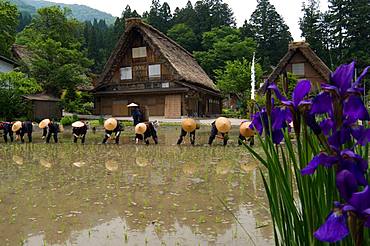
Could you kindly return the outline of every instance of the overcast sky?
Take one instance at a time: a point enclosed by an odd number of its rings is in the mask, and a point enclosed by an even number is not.
[[[151,4],[151,0],[50,0],[48,1],[68,3],[82,4],[110,13],[115,16],[120,16],[126,5],[129,4],[132,9],[136,9],[140,14],[149,9]],[[299,19],[302,15],[301,10],[303,0],[270,0],[271,3],[274,4],[279,14],[281,14],[288,25],[295,40],[301,40],[301,34],[298,23]],[[250,16],[255,9],[257,0],[224,0],[232,9],[236,18],[238,26],[243,25],[245,19],[249,19]],[[170,4],[172,13],[176,7],[184,7],[188,0],[165,0]],[[326,10],[328,5],[327,0],[321,0],[321,9]],[[195,4],[196,0],[193,0],[191,2]],[[161,0],[162,4],[165,1]]]

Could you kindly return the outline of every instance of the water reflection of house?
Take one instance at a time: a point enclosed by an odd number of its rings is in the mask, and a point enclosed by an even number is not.
[[[118,116],[129,116],[126,105],[132,102],[149,107],[150,114],[155,116],[178,117],[185,115],[212,115],[219,114],[221,109],[221,94],[214,84],[190,53],[159,31],[137,18],[127,19],[126,29],[117,44],[93,90],[95,97],[95,108],[96,114],[102,114]]]
[[[294,42],[289,45],[288,51],[285,56],[281,59],[279,63],[267,79],[269,81],[274,82],[278,80],[280,75],[286,76],[287,73],[291,73],[295,75],[299,80],[303,79],[307,79],[318,85],[318,84],[329,81],[329,77],[331,70],[327,66],[316,54],[310,47],[308,43],[304,42]]]

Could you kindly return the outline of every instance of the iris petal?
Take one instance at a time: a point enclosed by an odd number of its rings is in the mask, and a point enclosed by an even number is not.
[[[344,171],[339,172],[336,177],[336,182],[338,190],[341,196],[347,201],[351,198],[352,194],[357,191],[358,187],[358,185],[356,179],[352,173],[351,172],[347,170],[342,170]]]
[[[279,101],[287,101],[287,100],[281,93],[276,84],[272,83],[268,86],[268,89],[272,90],[275,94]]]
[[[370,189],[367,185],[363,191],[354,193],[348,203],[355,208],[358,212],[362,213],[366,210],[370,208]]]
[[[355,68],[355,62],[353,62],[349,64],[344,64],[338,67],[335,72],[330,75],[332,84],[339,88],[340,93],[342,94],[346,92],[351,86],[352,81],[354,76]]]
[[[323,114],[328,113],[331,115],[333,111],[332,106],[332,100],[330,94],[327,92],[322,92],[314,98],[312,103],[311,114]]]
[[[301,80],[296,86],[293,92],[292,96],[295,108],[296,106],[297,108],[299,104],[308,93],[310,92],[311,88],[311,82],[308,80]]]
[[[338,160],[338,158],[334,156],[329,156],[325,153],[320,153],[320,154],[316,156],[308,163],[306,167],[301,170],[301,174],[304,175],[309,175],[314,173],[317,168],[319,164],[323,165],[328,168],[335,164]]]
[[[355,122],[359,120],[369,120],[369,114],[362,100],[359,96],[352,95],[344,102],[344,106],[343,111],[344,115],[348,117],[349,121],[354,123]]]
[[[361,74],[357,79],[354,85],[355,86],[359,86],[359,85],[364,77],[366,76],[368,71],[370,68],[370,66],[369,66],[365,68]]]
[[[357,144],[364,146],[369,142],[370,142],[370,129],[367,129],[362,126],[357,126],[359,127],[355,127],[351,128],[351,133],[353,137],[357,140]]]
[[[320,226],[320,227],[314,234],[314,235],[318,240],[330,243],[334,243],[343,239],[349,234],[349,232],[346,221],[346,216],[344,215],[340,212],[332,212],[327,218],[324,224]]]

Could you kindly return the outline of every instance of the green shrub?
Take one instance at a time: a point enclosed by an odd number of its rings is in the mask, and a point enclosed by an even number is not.
[[[222,112],[221,116],[228,118],[240,118],[242,116],[242,112],[238,110],[237,111],[229,109],[223,109]]]
[[[80,120],[79,119],[77,115],[73,115],[71,116],[65,116],[61,119],[60,124],[62,124],[64,126],[69,126],[76,121]]]

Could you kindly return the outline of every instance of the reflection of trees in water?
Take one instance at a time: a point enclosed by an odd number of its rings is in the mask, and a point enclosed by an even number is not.
[[[255,200],[265,203],[262,183],[256,176],[256,170],[242,168],[240,161],[240,153],[236,150],[226,150],[222,148],[182,148],[134,146],[107,146],[55,145],[51,147],[44,145],[30,145],[32,149],[24,146],[11,147],[0,151],[2,157],[7,164],[2,167],[1,180],[0,198],[5,197],[2,205],[6,207],[0,214],[5,222],[0,224],[0,234],[14,241],[41,230],[45,233],[47,242],[53,243],[62,242],[70,238],[72,232],[90,228],[101,221],[108,221],[117,217],[125,218],[130,229],[144,231],[149,225],[158,228],[157,233],[159,237],[163,236],[178,223],[180,227],[190,227],[193,233],[201,233],[207,235],[211,232],[223,235],[234,223],[232,215],[222,206],[217,197],[223,200],[236,215],[244,204],[255,219],[262,223],[269,211],[262,210]],[[10,161],[15,156],[23,157],[23,165],[15,165]],[[14,221],[8,221],[14,207],[16,215]],[[76,167],[74,162],[85,162],[84,166]]]

